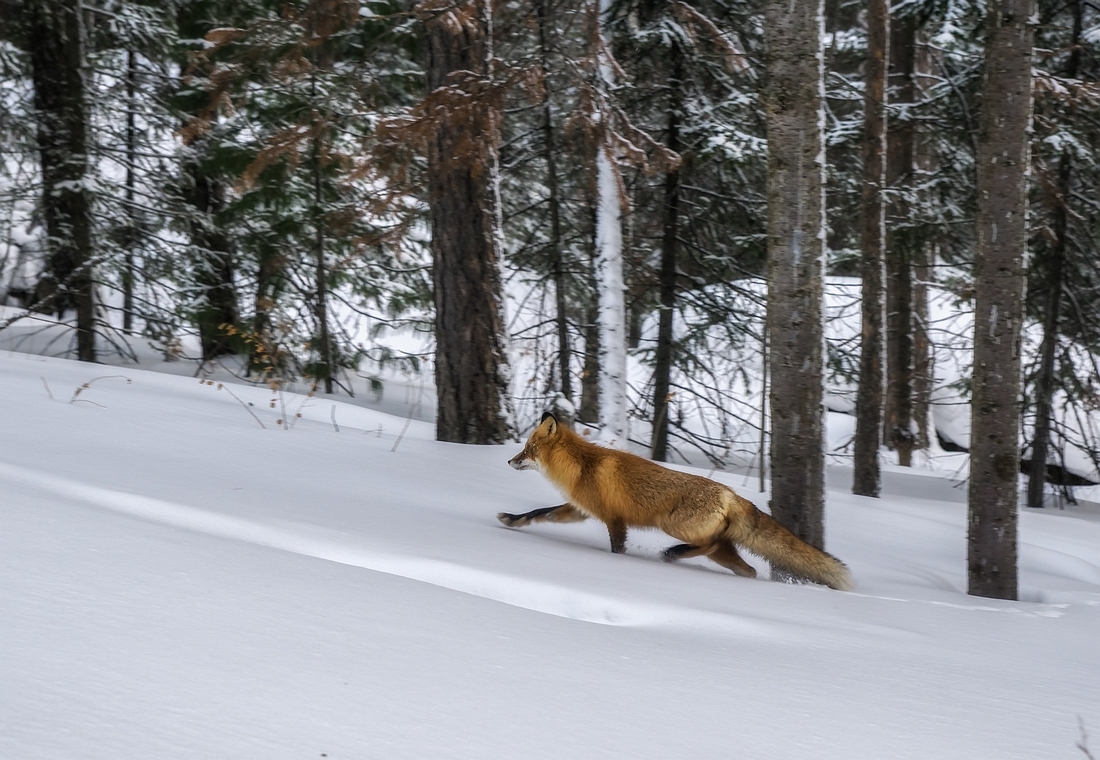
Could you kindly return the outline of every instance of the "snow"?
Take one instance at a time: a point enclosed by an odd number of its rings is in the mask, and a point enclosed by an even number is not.
[[[739,578],[700,559],[667,566],[657,556],[673,540],[658,533],[632,532],[626,556],[611,555],[603,527],[593,523],[506,529],[493,516],[557,503],[555,491],[536,474],[506,467],[515,447],[474,447],[434,442],[430,424],[361,407],[285,393],[279,404],[267,388],[210,385],[193,378],[0,352],[0,610],[0,758],[489,758],[653,758],[680,756],[807,758],[1081,758],[1079,718],[1094,737],[1100,730],[1100,512],[1093,508],[1023,512],[1020,517],[1022,602],[979,599],[965,595],[965,508],[945,473],[886,468],[881,501],[842,491],[847,469],[831,466],[826,538],[829,550],[850,564],[859,589],[854,593]],[[768,499],[737,476],[715,474],[761,506]],[[288,430],[276,421],[301,405]],[[229,389],[265,424],[262,429]]]

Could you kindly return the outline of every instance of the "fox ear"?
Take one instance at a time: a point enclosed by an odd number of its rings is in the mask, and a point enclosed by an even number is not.
[[[559,422],[554,414],[550,412],[545,412],[540,421],[540,427],[545,429],[547,433],[552,435],[557,432]]]

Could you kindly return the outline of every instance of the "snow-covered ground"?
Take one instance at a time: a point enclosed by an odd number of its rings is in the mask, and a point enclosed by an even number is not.
[[[537,473],[512,471],[505,463],[515,447],[473,447],[433,442],[430,424],[361,407],[241,386],[221,388],[192,378],[3,352],[0,366],[0,757],[16,759],[403,758],[921,758],[1082,758],[1080,723],[1090,732],[1093,755],[1100,747],[1100,513],[1085,508],[1025,512],[1020,521],[1022,596],[1020,603],[978,599],[965,595],[965,509],[953,484],[934,475],[887,472],[885,497],[877,501],[831,489],[827,512],[827,548],[850,564],[859,589],[855,593],[742,579],[698,559],[666,566],[656,556],[672,540],[657,533],[632,533],[627,556],[610,555],[602,526],[590,523],[507,530],[493,516],[559,502]],[[716,474],[763,506],[753,479]]]

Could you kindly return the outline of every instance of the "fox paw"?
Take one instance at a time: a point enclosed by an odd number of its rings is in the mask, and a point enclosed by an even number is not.
[[[506,526],[511,527],[515,527],[521,516],[502,512],[497,514],[497,519]]]

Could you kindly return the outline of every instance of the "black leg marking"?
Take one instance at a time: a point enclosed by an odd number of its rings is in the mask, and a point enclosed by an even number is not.
[[[563,522],[574,522],[584,520],[586,516],[567,503],[552,507],[542,508],[518,515],[503,512],[497,514],[498,520],[508,527],[523,527],[532,522],[544,521]]]
[[[695,546],[687,543],[673,546],[667,549],[663,552],[662,557],[665,562],[674,562],[699,549]]]

